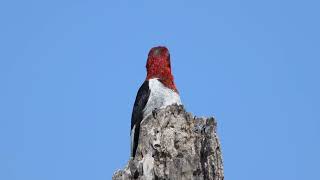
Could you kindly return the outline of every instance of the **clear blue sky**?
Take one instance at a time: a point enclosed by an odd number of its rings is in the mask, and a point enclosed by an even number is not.
[[[319,1],[272,0],[266,1],[242,0],[220,1],[176,1],[162,0],[127,1],[121,0],[112,2],[103,0],[71,1],[10,0],[0,1],[0,180],[95,180],[110,179],[115,170],[124,166],[129,158],[129,136],[131,111],[137,90],[145,78],[145,65],[147,54],[150,48],[157,45],[165,45],[170,49],[173,69],[177,85],[187,110],[198,116],[216,116],[218,123],[218,129],[223,149],[226,180],[262,180],[279,179],[283,180],[320,179],[319,169],[320,155],[320,94],[320,46]]]

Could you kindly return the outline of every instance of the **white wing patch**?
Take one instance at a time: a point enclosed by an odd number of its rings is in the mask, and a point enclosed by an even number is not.
[[[131,156],[133,153],[133,149],[134,141],[134,137],[135,129],[136,125],[134,125],[131,131],[131,149],[130,147],[131,151]]]
[[[160,109],[165,107],[169,105],[176,104],[180,105],[182,104],[181,101],[179,94],[174,91],[171,89],[164,86],[158,79],[154,78],[155,79],[150,79],[149,82],[150,95],[147,103],[145,108],[144,109],[143,117],[147,117],[155,108]]]

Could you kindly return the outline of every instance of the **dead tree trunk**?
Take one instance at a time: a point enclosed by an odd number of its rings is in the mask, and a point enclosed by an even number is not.
[[[141,122],[139,142],[138,148],[135,157],[130,159],[124,170],[118,170],[113,176],[113,180],[129,180],[133,179],[144,180],[205,180],[224,180],[222,157],[220,143],[216,131],[217,124],[214,118],[199,118],[193,117],[191,113],[186,112],[183,106],[173,105],[160,110],[156,110],[148,117]]]

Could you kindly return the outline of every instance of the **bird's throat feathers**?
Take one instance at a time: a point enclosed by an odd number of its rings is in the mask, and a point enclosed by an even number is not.
[[[148,57],[147,64],[146,63],[147,75],[146,80],[151,80],[149,79],[157,78],[167,87],[177,92],[178,93],[177,89],[174,82],[174,78],[171,71],[170,55],[168,49],[165,47],[160,47],[155,47],[150,50]]]

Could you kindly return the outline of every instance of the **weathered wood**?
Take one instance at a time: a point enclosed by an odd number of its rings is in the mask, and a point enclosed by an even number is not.
[[[165,179],[172,180],[224,180],[222,157],[220,143],[217,135],[216,128],[217,124],[214,118],[196,118],[190,113],[186,112],[183,106],[173,105],[159,110],[154,110],[153,113],[141,122],[141,126],[138,149],[135,157],[130,159],[124,170],[118,170],[113,176],[113,180],[129,180],[133,179],[144,180],[161,180]]]

